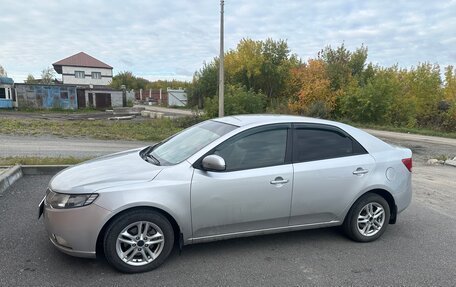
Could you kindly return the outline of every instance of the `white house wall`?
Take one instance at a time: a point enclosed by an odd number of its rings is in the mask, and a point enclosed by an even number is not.
[[[62,66],[62,79],[64,84],[83,85],[109,85],[112,80],[112,69],[97,68],[77,67],[66,66]],[[86,74],[84,78],[75,78],[75,71],[82,71]],[[101,72],[101,79],[92,79],[91,72]]]

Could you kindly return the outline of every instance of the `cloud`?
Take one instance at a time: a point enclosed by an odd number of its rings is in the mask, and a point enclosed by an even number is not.
[[[188,1],[94,1],[90,0],[44,1],[33,0],[15,1],[0,0],[2,36],[0,47],[0,63],[17,82],[21,82],[30,73],[38,77],[41,70],[55,62],[78,52],[83,51],[113,66],[115,73],[127,70],[144,77],[169,79],[173,77],[190,80],[195,70],[218,55],[220,2],[212,0]],[[264,39],[286,39],[292,51],[304,59],[315,56],[318,51],[328,45],[337,46],[344,42],[348,49],[354,49],[363,44],[369,48],[369,61],[386,66],[397,64],[402,67],[408,67],[426,61],[443,65],[454,64],[456,59],[453,47],[456,40],[456,33],[452,27],[456,27],[456,1],[369,1],[339,0],[331,1],[225,0],[225,50],[234,49],[241,38]]]

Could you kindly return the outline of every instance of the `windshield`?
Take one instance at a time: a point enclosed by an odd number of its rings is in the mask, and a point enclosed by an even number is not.
[[[206,121],[188,128],[155,147],[150,153],[151,156],[157,160],[160,165],[173,165],[181,162],[186,159],[205,146],[229,132],[237,128],[237,127],[229,124],[213,121]]]

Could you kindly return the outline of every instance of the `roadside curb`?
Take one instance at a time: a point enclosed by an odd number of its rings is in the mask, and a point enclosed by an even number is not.
[[[19,165],[15,165],[5,172],[0,175],[0,195],[16,181],[25,175],[50,175],[55,174],[60,171],[70,166],[71,165],[22,165],[24,166]]]
[[[16,181],[23,176],[22,170],[20,165],[16,165],[11,168],[5,172],[1,175],[0,176],[0,195],[9,187]]]

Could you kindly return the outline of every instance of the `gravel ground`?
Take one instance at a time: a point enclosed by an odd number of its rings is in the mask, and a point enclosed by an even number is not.
[[[456,156],[456,139],[426,136],[383,131],[365,130],[392,144],[407,147],[411,149],[413,153],[413,179],[414,197],[416,201],[422,203],[438,212],[454,218],[456,218],[456,167],[439,165],[426,165],[428,159],[440,157],[444,156],[448,158],[452,158]]]
[[[415,163],[421,164],[425,164],[428,159],[435,158],[442,156],[451,157],[452,158],[456,156],[456,139],[420,135],[376,130],[364,129],[367,132],[371,133],[371,134],[380,138],[389,143],[410,148],[413,152],[413,158]]]

